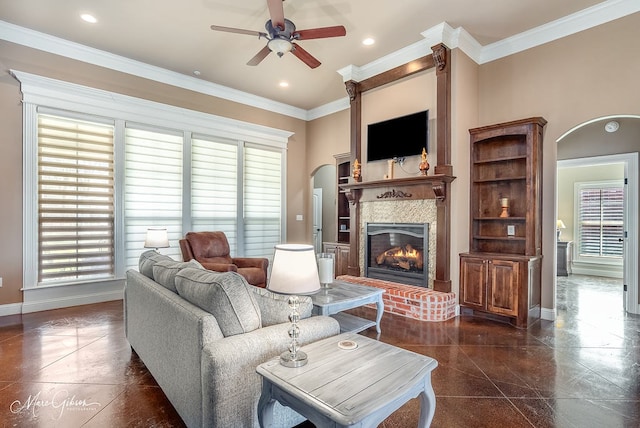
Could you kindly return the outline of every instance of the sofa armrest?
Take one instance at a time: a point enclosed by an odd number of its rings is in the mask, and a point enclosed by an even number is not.
[[[259,329],[248,333],[227,337],[203,349],[202,371],[204,426],[234,426],[239,421],[243,421],[243,426],[258,426],[257,407],[262,385],[261,377],[256,373],[256,366],[278,356],[287,349],[290,342],[288,331],[290,324],[285,323]],[[318,316],[301,320],[298,324],[300,328],[300,342],[303,346],[321,339],[339,334],[339,326],[336,320],[330,317]]]
[[[221,263],[207,262],[200,262],[202,266],[206,269],[218,272],[237,272],[237,266],[234,264]]]

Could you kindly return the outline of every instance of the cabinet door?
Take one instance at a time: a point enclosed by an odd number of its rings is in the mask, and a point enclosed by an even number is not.
[[[488,291],[488,304],[487,309],[493,313],[512,316],[518,316],[518,291],[519,271],[520,263],[506,260],[491,260],[488,265],[489,286]]]
[[[477,258],[461,258],[461,282],[460,286],[461,292],[461,304],[478,309],[486,310],[486,285],[487,275],[486,266],[487,264],[485,259]]]
[[[340,245],[335,248],[336,258],[336,267],[335,265],[336,272],[336,276],[343,275],[347,275],[348,271],[350,248],[349,246]]]

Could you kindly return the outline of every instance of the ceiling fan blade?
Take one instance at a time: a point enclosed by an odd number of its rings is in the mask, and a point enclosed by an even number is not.
[[[267,0],[267,3],[270,15],[271,22],[273,27],[278,27],[283,31],[285,27],[283,4],[283,0]]]
[[[338,37],[346,35],[346,30],[344,26],[334,26],[330,27],[326,27],[318,28],[296,31],[293,35],[299,40],[303,40],[323,38]]]
[[[311,68],[313,69],[318,67],[321,63],[314,57],[305,50],[299,45],[294,43],[292,53],[298,58]]]
[[[265,47],[261,50],[251,59],[247,62],[247,65],[251,66],[255,66],[259,64],[271,51],[267,45],[265,45]]]
[[[261,37],[266,37],[267,35],[266,33],[257,31],[234,28],[221,26],[211,25],[211,29],[215,31],[219,31],[226,32],[241,34],[250,35]]]

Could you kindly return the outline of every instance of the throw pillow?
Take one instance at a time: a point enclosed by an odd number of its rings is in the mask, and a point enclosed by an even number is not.
[[[289,297],[288,295],[277,294],[263,288],[257,287],[252,287],[252,291],[260,308],[262,324],[263,327],[283,323],[290,322],[289,317],[291,310],[288,303]],[[311,297],[307,296],[299,296],[299,306],[298,310],[301,320],[312,316],[313,304]]]
[[[140,255],[139,262],[139,272],[151,279],[154,279],[153,274],[153,268],[154,264],[160,261],[174,261],[171,257],[161,254],[154,250],[149,250],[144,252]]]
[[[186,268],[176,274],[175,283],[179,295],[193,304],[214,315],[222,332],[225,337],[249,332],[261,328],[261,317],[260,310],[251,291],[250,286],[242,276],[235,272],[225,272],[221,273],[198,269]]]
[[[168,261],[164,260],[158,262],[153,265],[153,277],[156,282],[170,290],[177,293],[177,290],[175,284],[175,278],[177,273],[184,268],[191,268],[204,269],[200,263],[197,260],[193,259],[187,262]]]

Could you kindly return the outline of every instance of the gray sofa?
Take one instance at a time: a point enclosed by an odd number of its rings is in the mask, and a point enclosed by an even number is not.
[[[188,427],[258,427],[257,405],[261,390],[261,379],[255,370],[258,365],[277,356],[287,348],[289,342],[288,331],[289,324],[287,298],[250,285],[236,272],[217,273],[202,269],[196,262],[177,262],[154,251],[146,251],[140,258],[140,271],[128,270],[124,298],[125,325],[127,340],[154,377]],[[340,333],[337,321],[329,317],[311,317],[312,304],[310,298],[304,296],[301,300],[300,342],[304,345]],[[304,421],[303,417],[286,407],[276,405],[274,416],[278,427],[290,427]]]

